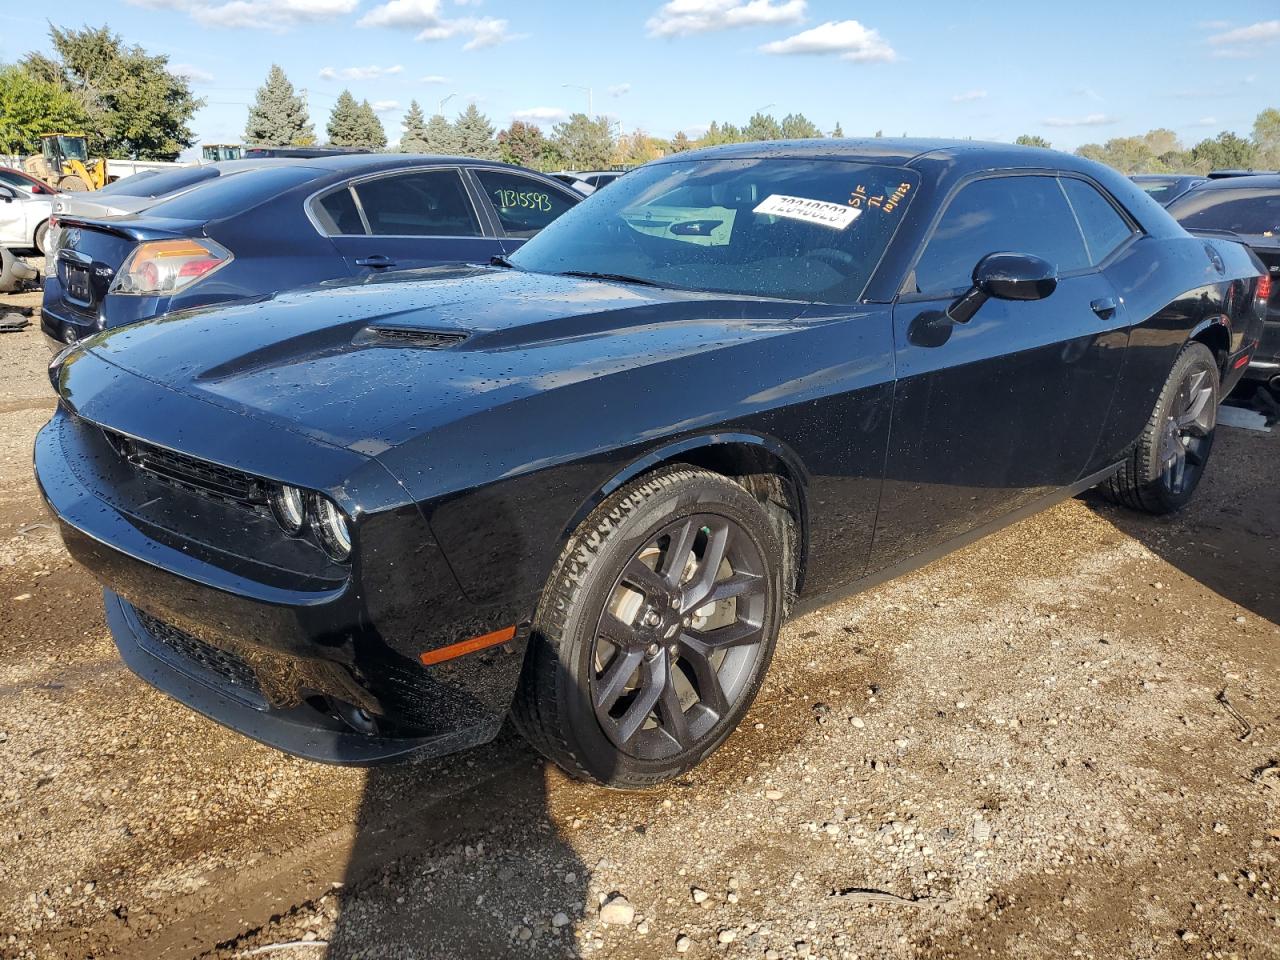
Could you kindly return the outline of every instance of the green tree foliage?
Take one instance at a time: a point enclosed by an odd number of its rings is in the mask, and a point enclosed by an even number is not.
[[[684,131],[678,131],[670,142],[670,150],[673,154],[687,151],[692,148],[692,142]]]
[[[843,138],[845,135],[841,125],[838,121],[829,135],[833,138]]]
[[[87,117],[80,100],[58,84],[34,75],[30,70],[19,66],[0,67],[0,151],[11,154],[31,154],[40,150],[40,134],[73,131],[86,127]]]
[[[428,153],[425,116],[417,100],[412,100],[402,122],[403,132],[399,147],[401,152],[408,153]]]
[[[257,89],[254,104],[250,107],[244,135],[245,141],[250,144],[269,146],[307,145],[314,142],[315,136],[306,105],[302,97],[296,94],[293,86],[280,66],[272,64],[265,83]]]
[[[1036,147],[1048,149],[1052,146],[1050,142],[1042,136],[1036,135],[1023,134],[1017,137],[1014,142],[1019,145],[1032,147]]]
[[[1114,138],[1103,144],[1086,144],[1075,151],[1078,155],[1107,164],[1127,174],[1177,172],[1188,168],[1191,161],[1173,131],[1163,128],[1157,128],[1143,135]]]
[[[743,131],[733,124],[727,123],[723,124],[713,121],[708,128],[705,134],[694,143],[696,147],[705,147],[733,143],[743,142],[747,139]]]
[[[583,170],[600,168],[609,164],[613,153],[614,139],[608,118],[601,116],[593,120],[582,113],[574,113],[568,120],[555,125],[552,132],[552,138],[560,153],[564,163],[571,169]]]
[[[1215,138],[1203,140],[1192,148],[1188,156],[1191,168],[1198,172],[1206,173],[1216,169],[1254,169],[1258,158],[1258,152],[1253,142],[1229,131],[1223,131]]]
[[[456,130],[453,124],[442,115],[436,114],[429,121],[425,129],[426,152],[441,155],[457,155],[459,151],[459,144]]]
[[[757,112],[750,119],[743,132],[743,139],[749,142],[774,140],[781,139],[783,135],[781,127],[773,116]]]
[[[348,90],[344,89],[337,98],[327,126],[328,141],[335,146],[381,149],[386,146],[387,140],[384,127],[368,100],[357,102]]]
[[[781,122],[781,135],[783,139],[798,139],[819,138],[824,137],[821,129],[801,113],[787,115]]]
[[[1253,142],[1257,152],[1257,163],[1260,168],[1275,170],[1280,169],[1280,109],[1268,108],[1259,113],[1254,122],[1252,133]]]
[[[143,159],[172,159],[195,141],[189,122],[206,101],[193,95],[188,80],[168,72],[168,56],[148,54],[140,45],[128,46],[108,28],[63,29],[50,26],[50,37],[55,53],[54,59],[33,52],[23,62],[35,76],[56,84],[79,100],[86,118],[85,131],[92,153]]]
[[[506,162],[528,167],[535,167],[540,165],[546,153],[547,142],[540,128],[535,124],[515,119],[508,129],[501,131],[497,136],[501,159]]]
[[[464,156],[486,159],[498,159],[500,152],[495,136],[495,128],[486,116],[480,112],[474,103],[470,103],[460,115],[454,125],[458,144],[458,152]]]

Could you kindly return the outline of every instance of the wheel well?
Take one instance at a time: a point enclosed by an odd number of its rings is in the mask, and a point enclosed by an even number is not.
[[[1204,344],[1213,352],[1221,369],[1225,367],[1230,351],[1230,340],[1228,331],[1225,325],[1221,323],[1214,323],[1195,334],[1193,340]]]
[[[682,452],[661,463],[654,465],[654,469],[674,463],[684,463],[718,473],[739,483],[755,496],[770,518],[783,549],[784,582],[787,588],[787,608],[791,605],[803,583],[807,536],[807,528],[802,490],[794,473],[784,460],[764,448],[748,443],[723,443],[700,447]]]

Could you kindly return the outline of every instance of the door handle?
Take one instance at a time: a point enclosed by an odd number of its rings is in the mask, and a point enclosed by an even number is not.
[[[356,265],[378,269],[391,267],[396,265],[397,262],[386,256],[378,254],[360,258],[355,260]]]
[[[1103,297],[1092,301],[1090,305],[1092,309],[1098,317],[1104,320],[1110,320],[1115,314],[1118,307],[1117,300],[1113,297]]]

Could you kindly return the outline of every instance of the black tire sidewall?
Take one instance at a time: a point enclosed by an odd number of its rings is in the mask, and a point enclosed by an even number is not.
[[[700,473],[658,492],[624,520],[591,561],[577,594],[578,600],[564,621],[560,663],[568,669],[560,671],[557,687],[561,715],[568,722],[565,737],[589,774],[604,784],[635,786],[657,783],[687,771],[715,750],[734,729],[752,703],[770,663],[781,619],[782,598],[781,551],[764,511],[746,490],[728,480]],[[727,516],[754,540],[766,565],[770,592],[762,647],[755,672],[731,710],[709,733],[685,751],[660,760],[644,760],[627,755],[612,743],[600,726],[590,702],[589,688],[595,630],[602,610],[625,563],[664,527],[680,518],[700,512]]]
[[[1148,427],[1148,436],[1143,438],[1148,451],[1145,480],[1149,493],[1155,496],[1164,510],[1170,512],[1180,509],[1192,499],[1204,475],[1213,447],[1216,434],[1216,419],[1214,429],[1208,434],[1204,448],[1204,463],[1199,467],[1192,483],[1176,493],[1168,489],[1164,481],[1159,456],[1161,433],[1170,414],[1180,385],[1193,367],[1202,366],[1211,372],[1214,385],[1213,404],[1217,405],[1220,401],[1221,381],[1216,359],[1208,347],[1198,341],[1187,344],[1180,353],[1163,390],[1154,416]]]

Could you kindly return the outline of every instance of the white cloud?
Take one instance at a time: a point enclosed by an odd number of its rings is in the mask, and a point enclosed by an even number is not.
[[[395,111],[401,108],[398,101],[389,99],[387,100],[377,100],[372,102],[371,107],[375,113],[386,113]]]
[[[322,68],[319,72],[320,79],[331,80],[340,77],[351,80],[361,80],[376,79],[401,74],[404,69],[402,65],[396,65],[385,67],[374,65],[348,67],[339,69],[329,66]]]
[[[620,97],[629,93],[631,89],[631,83],[621,83],[608,87],[608,94],[613,97]]]
[[[321,22],[354,12],[360,0],[228,0],[222,3],[215,0],[129,0],[130,4],[156,9],[168,9],[186,12],[191,18],[204,25],[237,28],[263,29],[281,32],[301,24]]]
[[[787,38],[762,45],[759,49],[766,53],[784,55],[838,55],[841,59],[859,62],[891,62],[897,59],[897,54],[877,30],[865,26],[857,20],[830,21]]]
[[[1205,127],[1213,127],[1218,125],[1217,117],[1209,116],[1198,118],[1192,126]]]
[[[1262,49],[1280,40],[1280,20],[1258,21],[1249,25],[1225,30],[1209,37],[1207,42],[1212,49],[1211,56],[1221,59],[1252,59],[1262,55]]]
[[[420,78],[420,82],[426,84],[440,85],[450,83],[449,78],[441,75],[428,75]]]
[[[1055,117],[1046,118],[1043,122],[1045,126],[1062,128],[1079,127],[1104,126],[1116,123],[1117,119],[1106,114],[1100,113],[1095,113],[1080,117],[1073,118]]]
[[[513,112],[512,119],[541,124],[553,123],[565,120],[569,117],[568,111],[562,108],[546,106],[539,106]]]
[[[211,83],[215,78],[213,74],[203,69],[190,64],[182,63],[169,64],[168,70],[171,74],[185,78],[194,83]]]
[[[956,94],[951,97],[952,103],[963,103],[976,101],[986,99],[989,94],[985,89],[977,89]]]
[[[462,49],[472,50],[495,46],[518,38],[509,32],[509,20],[491,17],[468,17],[450,18],[442,14],[442,0],[389,0],[366,13],[356,24],[361,27],[382,27],[419,30],[415,39],[422,41],[433,41],[465,36],[469,38]]]
[[[646,24],[650,37],[670,37],[717,31],[732,28],[802,21],[807,4],[803,0],[698,0],[669,0]]]

